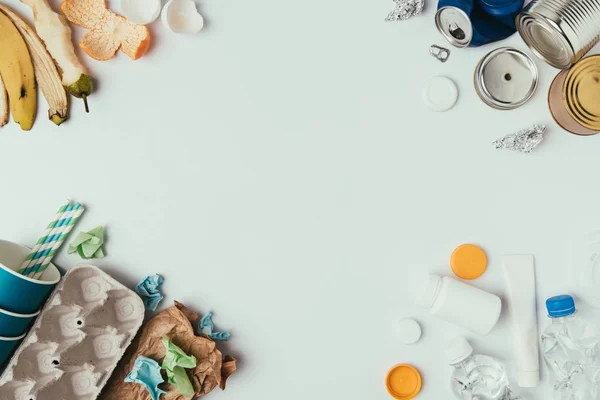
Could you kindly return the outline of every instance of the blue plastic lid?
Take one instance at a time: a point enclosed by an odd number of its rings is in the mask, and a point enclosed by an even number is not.
[[[546,307],[548,311],[549,317],[554,318],[560,317],[564,317],[575,313],[576,309],[573,297],[569,295],[560,295],[558,296],[552,297],[546,300]]]

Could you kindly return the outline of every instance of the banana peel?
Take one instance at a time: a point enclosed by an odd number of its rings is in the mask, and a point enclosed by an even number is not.
[[[49,119],[58,126],[68,118],[68,99],[64,86],[63,88],[61,77],[53,60],[39,36],[23,19],[7,6],[0,4],[0,12],[4,13],[12,22],[24,39],[33,63],[37,82],[49,106],[48,115]]]
[[[26,44],[22,36],[13,23],[6,14],[0,12],[0,73],[8,94],[10,107],[13,120],[19,124],[22,130],[30,130],[34,124],[37,108],[37,98],[36,83],[33,63]]]
[[[55,12],[49,4],[47,0],[21,0],[21,2],[30,6],[33,11],[36,32],[45,44],[47,50],[53,58],[62,74],[62,82],[68,92],[74,96],[83,99],[86,111],[89,112],[87,99],[93,91],[93,81],[79,60],[75,52],[72,40],[72,30],[64,16]],[[95,13],[106,8],[102,0],[97,3],[97,10],[87,10],[91,18],[95,18]]]
[[[8,96],[3,82],[0,76],[0,127],[1,127],[7,124],[9,120],[9,111]]]

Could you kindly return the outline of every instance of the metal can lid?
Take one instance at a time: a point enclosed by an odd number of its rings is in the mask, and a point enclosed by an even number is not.
[[[600,131],[600,55],[595,55],[586,58],[576,64],[567,74],[563,88],[563,94],[566,108],[570,115],[580,124],[589,129],[596,131]]]
[[[475,70],[474,80],[476,92],[484,103],[494,108],[508,110],[516,108],[524,104],[531,98],[538,86],[538,71],[536,65],[528,55],[517,49],[505,47],[494,50],[486,55],[479,63]]]
[[[567,111],[563,97],[563,89],[565,80],[569,71],[567,70],[563,70],[555,77],[550,87],[548,95],[548,103],[551,114],[555,121],[564,129],[572,134],[588,136],[597,134],[598,132],[587,128],[578,123]]]
[[[456,47],[463,48],[469,45],[473,37],[473,28],[469,16],[464,11],[459,8],[451,6],[447,6],[439,9],[435,16],[435,24],[439,31],[449,43]]]

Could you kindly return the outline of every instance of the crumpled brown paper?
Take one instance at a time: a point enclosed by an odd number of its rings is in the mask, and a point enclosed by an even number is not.
[[[195,391],[195,397],[187,397],[180,394],[172,385],[165,383],[158,386],[167,392],[159,398],[163,400],[189,400],[209,393],[217,386],[224,390],[227,378],[236,371],[236,360],[231,356],[227,356],[223,359],[221,352],[215,347],[215,342],[205,336],[196,336],[193,327],[200,316],[186,308],[183,304],[175,302],[175,306],[165,310],[150,320],[143,329],[139,337],[135,340],[118,366],[99,398],[103,400],[151,400],[150,395],[142,385],[124,382],[125,378],[132,368],[138,356],[143,355],[161,363],[166,351],[161,339],[164,334],[175,344],[188,354],[195,356],[197,360],[197,366],[193,369],[187,371]]]

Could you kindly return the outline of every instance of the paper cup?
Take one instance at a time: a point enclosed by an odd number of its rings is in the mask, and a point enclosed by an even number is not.
[[[26,334],[16,337],[0,337],[0,370],[4,369],[5,366],[10,359],[14,352],[22,341]]]
[[[40,311],[30,314],[24,314],[14,313],[0,308],[0,336],[7,337],[16,337],[28,332],[29,327],[40,313]]]
[[[31,251],[26,247],[12,242],[0,240],[0,308],[7,310],[13,313],[24,314],[32,314],[40,310],[48,297],[61,278],[60,273],[54,264],[50,264],[44,272],[39,280],[33,279],[20,274],[17,271],[21,266],[24,260]]]

